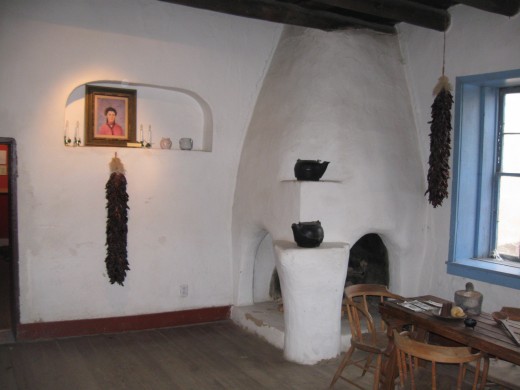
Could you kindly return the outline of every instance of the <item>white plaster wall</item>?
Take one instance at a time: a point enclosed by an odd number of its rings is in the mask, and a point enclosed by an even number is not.
[[[452,16],[451,25],[446,34],[446,59],[445,72],[455,86],[455,77],[515,69],[520,68],[520,15],[510,18],[485,12],[460,5],[449,10]],[[400,25],[400,42],[406,63],[406,72],[410,87],[415,120],[417,125],[423,174],[426,178],[428,166],[430,128],[428,122],[431,118],[432,91],[442,71],[443,33],[436,32],[407,25]],[[451,201],[451,196],[437,209],[427,207],[427,238],[425,248],[425,260],[429,267],[429,272],[422,272],[416,275],[423,289],[441,297],[452,299],[455,291],[463,289],[468,279],[447,275],[445,262],[448,256]],[[501,287],[474,280],[475,289],[484,294],[483,310],[488,311],[498,310],[503,306],[518,306],[520,295],[518,290]]]
[[[235,301],[238,305],[252,304],[253,271],[256,248],[267,230],[275,240],[293,240],[291,226],[293,222],[319,219],[322,223],[326,241],[353,244],[366,233],[379,233],[389,251],[391,288],[401,294],[418,291],[420,281],[416,275],[428,269],[423,262],[425,206],[422,167],[417,145],[417,135],[397,37],[363,31],[325,32],[288,26],[283,34],[260,93],[242,151],[233,210],[233,242]],[[293,169],[297,158],[326,160],[331,162],[322,179],[331,182],[295,183]]]
[[[231,214],[236,176],[242,142],[264,75],[281,32],[280,25],[197,10],[153,0],[21,0],[0,3],[0,111],[2,136],[16,138],[19,170],[18,185],[21,323],[118,316],[171,311],[231,304],[233,299],[232,277]],[[95,80],[120,80],[183,89],[194,92],[207,102],[213,116],[213,149],[211,153],[93,147],[67,148],[62,145],[65,107],[69,95],[77,86]],[[130,198],[128,247],[130,267],[124,287],[109,284],[105,267],[105,184],[109,177],[108,164],[116,151],[127,169],[128,191]],[[189,297],[180,298],[180,284],[189,285]],[[158,129],[169,124],[158,122]]]

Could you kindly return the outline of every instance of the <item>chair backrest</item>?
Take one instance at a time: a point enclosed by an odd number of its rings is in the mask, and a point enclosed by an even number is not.
[[[394,344],[396,349],[399,372],[399,380],[402,387],[414,389],[424,389],[424,384],[420,385],[418,381],[428,379],[432,389],[445,388],[446,384],[439,384],[439,379],[437,376],[437,363],[458,364],[458,372],[456,380],[456,389],[460,389],[467,371],[465,364],[471,362],[475,362],[476,371],[471,375],[474,375],[471,388],[476,389],[478,384],[480,369],[480,362],[484,355],[479,352],[473,353],[469,347],[451,347],[434,345],[428,344],[411,339],[409,332],[398,333],[394,328],[393,333]],[[419,369],[423,370],[431,365],[431,377],[432,378],[425,378],[424,373],[416,374]],[[445,375],[442,375],[443,379],[447,379]],[[425,365],[425,362],[429,362],[430,365]]]
[[[375,322],[370,312],[370,306],[382,302],[386,299],[390,298],[395,299],[403,299],[401,296],[391,293],[386,286],[379,284],[357,284],[345,287],[346,305],[346,309],[350,325],[352,336],[355,340],[362,341],[370,341],[365,339],[368,334],[372,341],[375,342],[376,332],[386,332],[386,327],[383,320]]]

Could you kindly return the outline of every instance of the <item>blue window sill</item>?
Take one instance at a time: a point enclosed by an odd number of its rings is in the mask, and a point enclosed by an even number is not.
[[[499,262],[492,259],[477,260],[475,259],[458,259],[460,260],[452,261],[447,263],[447,270],[448,274],[454,275],[490,283],[516,289],[520,289],[520,265],[511,265],[504,262]]]

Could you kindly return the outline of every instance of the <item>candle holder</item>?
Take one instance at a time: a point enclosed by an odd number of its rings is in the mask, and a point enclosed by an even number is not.
[[[149,125],[148,134],[148,143],[147,141],[146,146],[147,148],[151,148],[152,144],[152,134],[151,125]]]
[[[79,137],[75,137],[72,139],[65,135],[64,138],[64,145],[68,147],[77,147],[81,146],[82,141],[81,140]]]
[[[151,125],[149,125],[148,136],[148,141],[145,140],[143,133],[143,126],[141,123],[140,128],[140,139],[139,143],[140,143],[142,148],[151,148],[152,146],[152,138]]]
[[[64,145],[67,146],[71,146],[71,142],[72,142],[69,136],[68,135],[69,126],[69,122],[68,119],[65,123],[65,129],[64,140]]]
[[[81,146],[82,141],[80,137],[79,136],[79,121],[76,122],[76,124],[74,132],[74,138],[71,139],[68,134],[69,128],[69,121],[66,121],[65,128],[65,132],[63,140],[65,146],[69,146],[76,147]]]
[[[79,137],[79,120],[78,122],[77,120],[74,134],[74,138],[73,145],[74,147],[79,146],[80,146],[81,142],[80,138]]]

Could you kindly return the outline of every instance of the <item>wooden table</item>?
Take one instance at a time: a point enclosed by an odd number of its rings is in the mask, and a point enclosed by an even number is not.
[[[416,312],[399,305],[395,302],[388,301],[380,304],[379,309],[382,317],[388,325],[388,333],[390,338],[393,329],[401,330],[403,325],[412,324],[418,329],[441,336],[462,345],[468,346],[492,356],[520,365],[520,346],[516,345],[513,340],[500,325],[496,323],[490,314],[486,313],[470,317],[477,320],[477,326],[473,329],[466,327],[463,320],[449,320],[436,318],[431,312]],[[396,365],[394,353],[392,352],[385,369],[387,378],[385,388],[393,389],[393,380],[396,375]],[[442,303],[448,301],[430,295],[410,299],[417,299],[421,301],[430,300]]]

